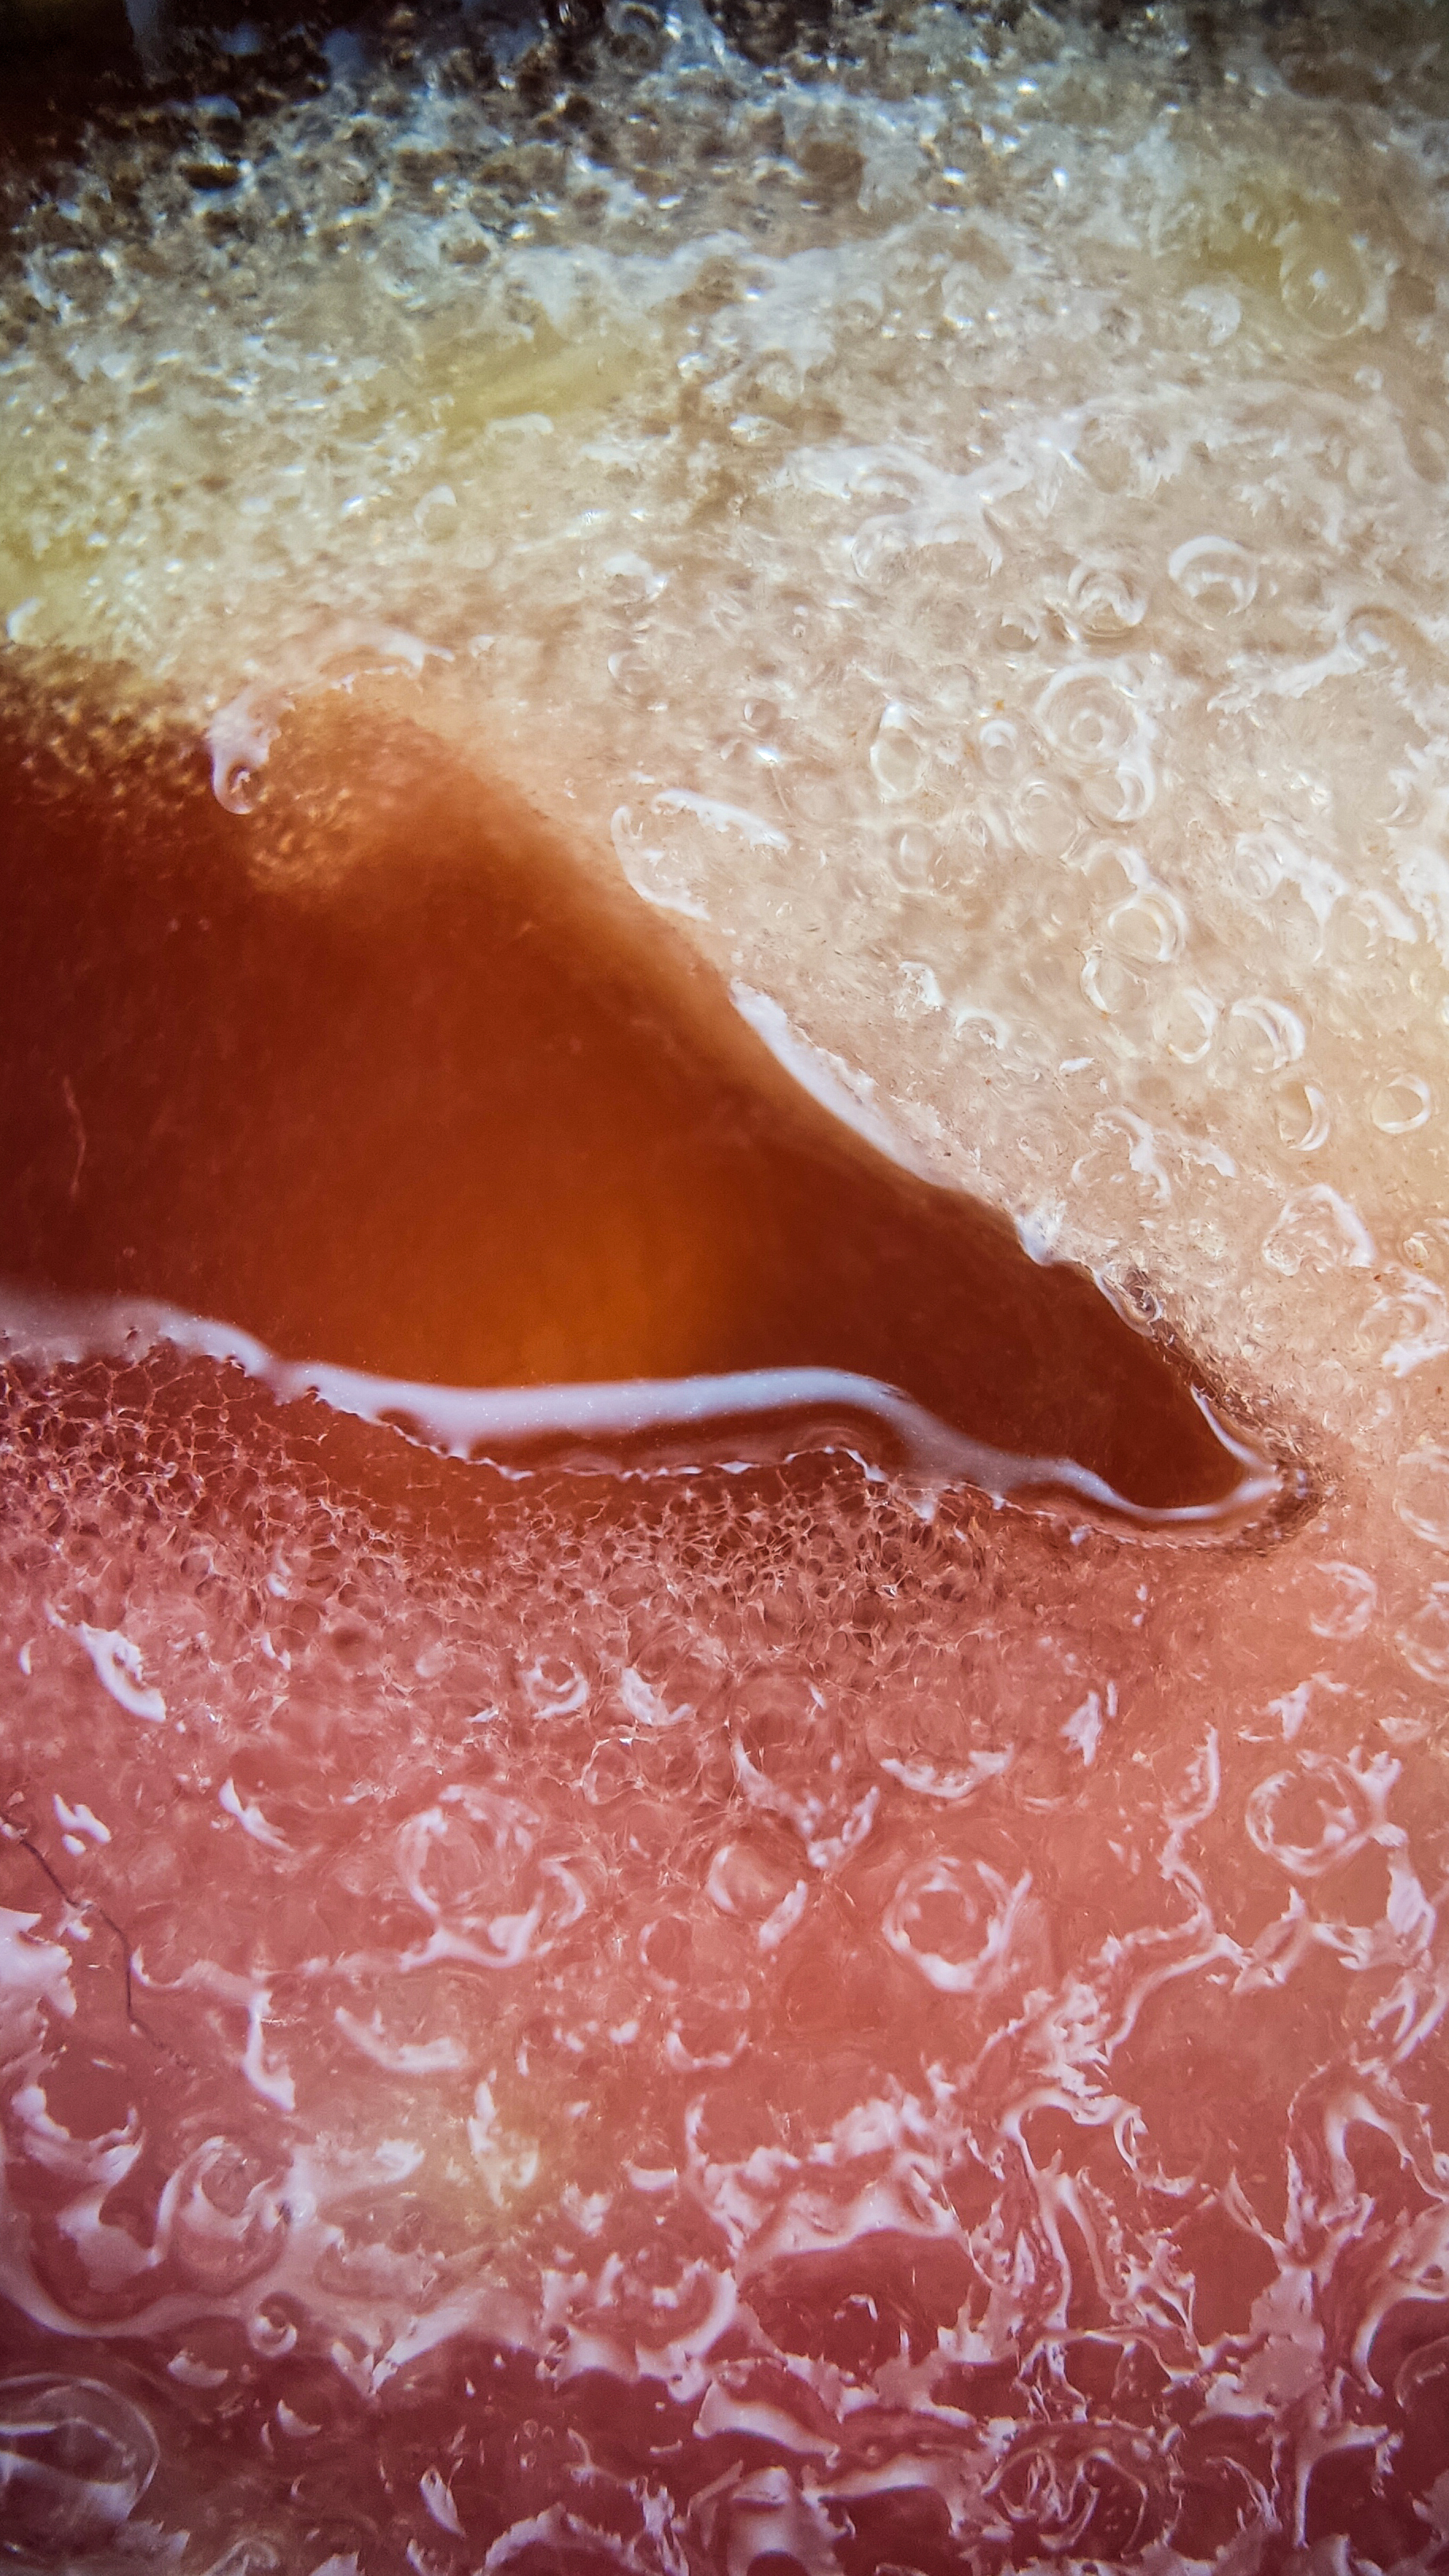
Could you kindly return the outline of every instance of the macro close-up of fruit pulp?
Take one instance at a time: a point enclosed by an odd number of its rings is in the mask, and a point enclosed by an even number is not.
[[[6,999],[0,1019],[0,2564],[28,2576],[1429,2576],[1449,2567],[1449,190],[1449,15],[1438,0],[958,0],[323,8],[15,0],[0,15],[0,824]]]

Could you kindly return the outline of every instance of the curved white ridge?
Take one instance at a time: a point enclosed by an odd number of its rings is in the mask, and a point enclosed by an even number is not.
[[[489,1388],[451,1387],[379,1375],[326,1362],[287,1360],[240,1328],[155,1301],[74,1297],[7,1284],[0,1286],[0,1355],[47,1367],[107,1358],[138,1362],[159,1346],[237,1366],[284,1404],[314,1397],[335,1412],[385,1427],[440,1455],[481,1463],[491,1453],[569,1437],[607,1442],[688,1429],[706,1430],[794,1415],[867,1416],[899,1444],[904,1472],[933,1499],[954,1485],[970,1485],[1000,1503],[1016,1495],[1055,1491],[1139,1525],[1205,1527],[1235,1521],[1275,1499],[1283,1481],[1272,1463],[1227,1433],[1200,1389],[1194,1400],[1243,1473],[1225,1497],[1208,1503],[1165,1507],[1137,1504],[1073,1458],[1024,1455],[977,1441],[940,1420],[902,1390],[861,1374],[837,1368],[796,1366],[688,1376]],[[820,1446],[806,1434],[795,1448]]]

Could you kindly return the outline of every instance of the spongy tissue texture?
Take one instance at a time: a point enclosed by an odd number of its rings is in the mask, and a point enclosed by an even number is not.
[[[105,133],[21,230],[6,280],[0,597],[15,648],[127,664],[210,735],[219,795],[243,804],[289,701],[385,667],[455,742],[473,726],[722,966],[773,997],[862,1103],[1140,1307],[1165,1309],[1314,1474],[1316,1509],[1275,1542],[1136,1542],[1047,1511],[920,1510],[843,1455],[762,1472],[507,1485],[459,1466],[384,1509],[388,1442],[275,1410],[224,1367],[12,1368],[5,1407],[0,2043],[5,2125],[0,2501],[42,2563],[263,2571],[838,2571],[1106,2567],[1429,2571],[1449,2546],[1449,2103],[1444,2097],[1449,1275],[1443,1127],[1449,951],[1443,80],[1428,12],[1189,26],[1164,9],[1115,43],[1075,21],[908,12],[853,24],[838,53],[760,67],[692,13],[625,7],[581,105],[525,79],[480,85],[465,49],[335,50],[325,95],[271,108],[217,95]]]

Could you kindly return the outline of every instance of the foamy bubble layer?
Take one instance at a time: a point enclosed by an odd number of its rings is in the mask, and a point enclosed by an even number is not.
[[[1435,2144],[1444,1768],[1411,1650],[1372,1646],[1386,1627],[1356,1516],[1335,1507],[1303,1542],[1218,1553],[1207,1620],[1194,1556],[1043,1515],[961,1505],[934,1518],[842,1456],[753,1471],[515,1487],[439,1461],[383,1514],[350,1497],[396,1479],[396,1436],[275,1411],[235,1367],[163,1349],[149,1359],[10,1370],[4,1559],[7,2223],[0,2263],[23,2380],[73,2355],[78,2425],[97,2379],[160,2450],[136,2547],[202,2566],[245,2531],[290,2567],[360,2548],[367,2563],[505,2564],[547,2511],[600,2564],[719,2567],[782,2547],[808,2565],[915,2564],[928,2546],[1011,2566],[1042,2552],[1192,2566],[1322,2516],[1375,2513],[1408,2543],[1432,2499],[1448,2200]],[[139,2517],[140,2474],[108,2470],[100,2502],[27,2486],[24,2506],[53,2551],[67,2513]]]
[[[577,1470],[586,1462],[618,1474],[661,1472],[668,1461],[736,1463],[788,1460],[800,1451],[850,1450],[852,1424],[868,1456],[881,1451],[926,1518],[945,1495],[963,1489],[999,1504],[1017,1496],[1053,1497],[1057,1506],[1149,1529],[1237,1530],[1245,1521],[1295,1509],[1309,1491],[1302,1471],[1283,1471],[1225,1429],[1200,1389],[1193,1398],[1240,1475],[1220,1500],[1171,1506],[1136,1503],[1074,1458],[1013,1453],[963,1435],[895,1388],[842,1368],[787,1367],[688,1377],[474,1389],[391,1379],[337,1365],[283,1360],[237,1328],[150,1303],[78,1299],[0,1288],[0,1354],[31,1366],[112,1358],[141,1362],[160,1348],[232,1364],[286,1404],[314,1397],[333,1412],[389,1428],[440,1456],[486,1463],[518,1477],[543,1455]]]
[[[926,8],[835,30],[837,51],[760,66],[695,13],[625,10],[581,85],[538,52],[500,84],[416,27],[336,55],[324,97],[184,102],[96,140],[23,226],[7,273],[0,598],[15,648],[130,664],[208,737],[222,800],[244,805],[290,701],[386,673],[421,721],[509,766],[590,858],[671,911],[862,1116],[1014,1211],[1035,1247],[1089,1261],[1135,1313],[1168,1312],[1317,1474],[1312,1516],[1204,1550],[1051,1511],[941,1503],[838,1452],[734,1471],[509,1480],[265,1389],[216,1348],[12,1349],[5,1380],[0,2041],[5,2129],[0,2524],[27,2564],[338,2576],[561,2570],[1217,2569],[1225,2576],[1433,2568],[1449,2544],[1449,2107],[1444,2096],[1449,1278],[1443,1134],[1448,931],[1442,64],[1417,13],[1220,24],[1213,49],[1167,8],[1116,41],[1024,10],[1012,30]]]

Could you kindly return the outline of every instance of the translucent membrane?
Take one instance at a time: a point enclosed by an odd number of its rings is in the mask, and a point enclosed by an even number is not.
[[[1024,10],[1014,30],[928,9],[836,27],[836,53],[763,63],[692,14],[623,13],[588,70],[535,47],[498,83],[448,30],[381,29],[267,86],[244,49],[105,132],[26,210],[8,283],[3,542],[11,635],[7,1263],[2,1530],[0,2542],[22,2566],[386,2576],[1216,2570],[1219,2576],[1430,2574],[1449,2547],[1449,2111],[1445,2083],[1449,1471],[1443,1098],[1446,1029],[1442,77],[1429,16],[1143,19],[1119,41]],[[504,1449],[475,1390],[810,1364],[899,1388],[953,1437],[1082,1473],[956,1481],[865,1403],[608,1443]],[[489,960],[510,883],[558,962],[533,988],[563,1046],[597,1028],[600,962],[646,1042],[498,1119],[488,1017],[519,999]],[[1239,1476],[1193,1385],[1278,1463],[1280,1506],[1172,1525]],[[619,924],[619,871],[719,979]],[[972,1186],[1016,1225],[943,1206],[923,1174]],[[512,1132],[507,1226],[476,1176]],[[778,1057],[856,1122],[814,1127]],[[760,1306],[740,1247],[785,1246]]]

